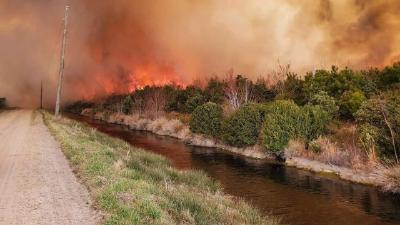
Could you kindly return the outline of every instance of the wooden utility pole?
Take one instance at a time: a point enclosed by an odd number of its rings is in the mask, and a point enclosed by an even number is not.
[[[41,83],[40,96],[40,109],[43,109],[43,82],[41,79]]]
[[[60,105],[62,90],[63,81],[64,71],[64,62],[65,56],[66,40],[67,36],[68,20],[69,7],[68,4],[65,8],[64,23],[64,29],[62,42],[61,51],[60,65],[59,72],[59,79],[58,83],[57,94],[55,110],[55,116],[58,117],[59,117],[60,111]]]

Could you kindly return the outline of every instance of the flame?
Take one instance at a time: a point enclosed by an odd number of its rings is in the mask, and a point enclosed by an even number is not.
[[[128,75],[130,82],[128,87],[129,93],[137,89],[141,89],[148,85],[153,86],[161,86],[169,84],[173,84],[179,86],[187,86],[182,80],[181,76],[178,75],[172,68],[166,67],[161,67],[157,65],[153,64],[147,64],[141,65],[136,67],[134,71]]]

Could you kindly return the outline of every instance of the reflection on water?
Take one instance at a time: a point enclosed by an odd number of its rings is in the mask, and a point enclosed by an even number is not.
[[[317,175],[310,172],[262,160],[254,160],[228,153],[218,151],[214,149],[189,146],[176,139],[154,135],[148,132],[130,131],[122,126],[112,125],[82,117],[73,116],[73,118],[86,122],[101,131],[125,140],[133,145],[165,156],[170,159],[175,167],[182,169],[197,169],[205,171],[209,176],[217,180],[223,185],[225,192],[245,199],[265,213],[271,213],[282,217],[283,222],[294,225],[379,225],[400,224],[400,197],[396,195],[383,194],[373,187],[351,183],[332,177]]]

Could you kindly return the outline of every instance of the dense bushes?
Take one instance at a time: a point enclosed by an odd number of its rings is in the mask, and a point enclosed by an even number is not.
[[[335,99],[327,94],[328,93],[324,91],[320,91],[320,92],[311,97],[311,99],[309,103],[312,105],[318,105],[322,107],[331,117],[335,117],[337,115],[339,108],[337,104]]]
[[[269,106],[266,115],[263,130],[263,143],[266,148],[271,151],[282,151],[291,139],[303,139],[308,143],[324,133],[327,124],[332,117],[320,106],[307,105],[303,107],[300,107],[291,101],[276,101]]]
[[[356,114],[356,119],[359,124],[360,135],[364,145],[370,148],[376,148],[380,157],[385,158],[394,158],[397,162],[399,157],[398,152],[398,148],[400,145],[400,91],[390,91],[375,97],[363,103],[361,107]]]
[[[222,108],[215,103],[208,102],[208,103],[198,107],[193,111],[189,125],[191,132],[198,133],[208,135],[213,137],[217,137],[220,135],[221,131],[222,119],[223,121]]]
[[[241,107],[225,120],[223,124],[222,130],[223,132],[222,137],[225,142],[231,145],[239,147],[247,146],[256,144],[258,140],[259,134],[263,121],[264,115],[263,110],[263,106],[259,104],[246,104]]]
[[[303,118],[302,117],[302,109],[293,102],[291,101],[280,100],[270,104],[268,107],[266,116],[264,124],[262,137],[263,143],[266,148],[271,151],[280,151],[286,146],[290,139],[300,137],[301,126]]]

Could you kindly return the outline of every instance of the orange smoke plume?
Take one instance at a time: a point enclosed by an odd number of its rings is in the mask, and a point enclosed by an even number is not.
[[[252,77],[267,76],[279,61],[283,64],[291,64],[291,68],[300,73],[317,68],[334,65],[358,68],[374,66],[381,67],[400,59],[400,19],[398,15],[400,4],[399,0],[322,0],[308,1],[286,0],[231,0],[227,1],[215,0],[190,1],[168,0],[140,1],[136,0],[70,0],[71,10],[64,89],[64,102],[85,98],[99,97],[112,93],[124,93],[148,85],[162,85],[168,83],[184,85],[213,74],[222,75],[232,67],[238,73]],[[2,0],[0,4],[0,86],[0,96],[6,96],[14,105],[33,106],[38,104],[40,80],[44,80],[46,101],[49,106],[54,102],[62,24],[63,9],[66,2],[47,0],[28,1],[22,0]]]

